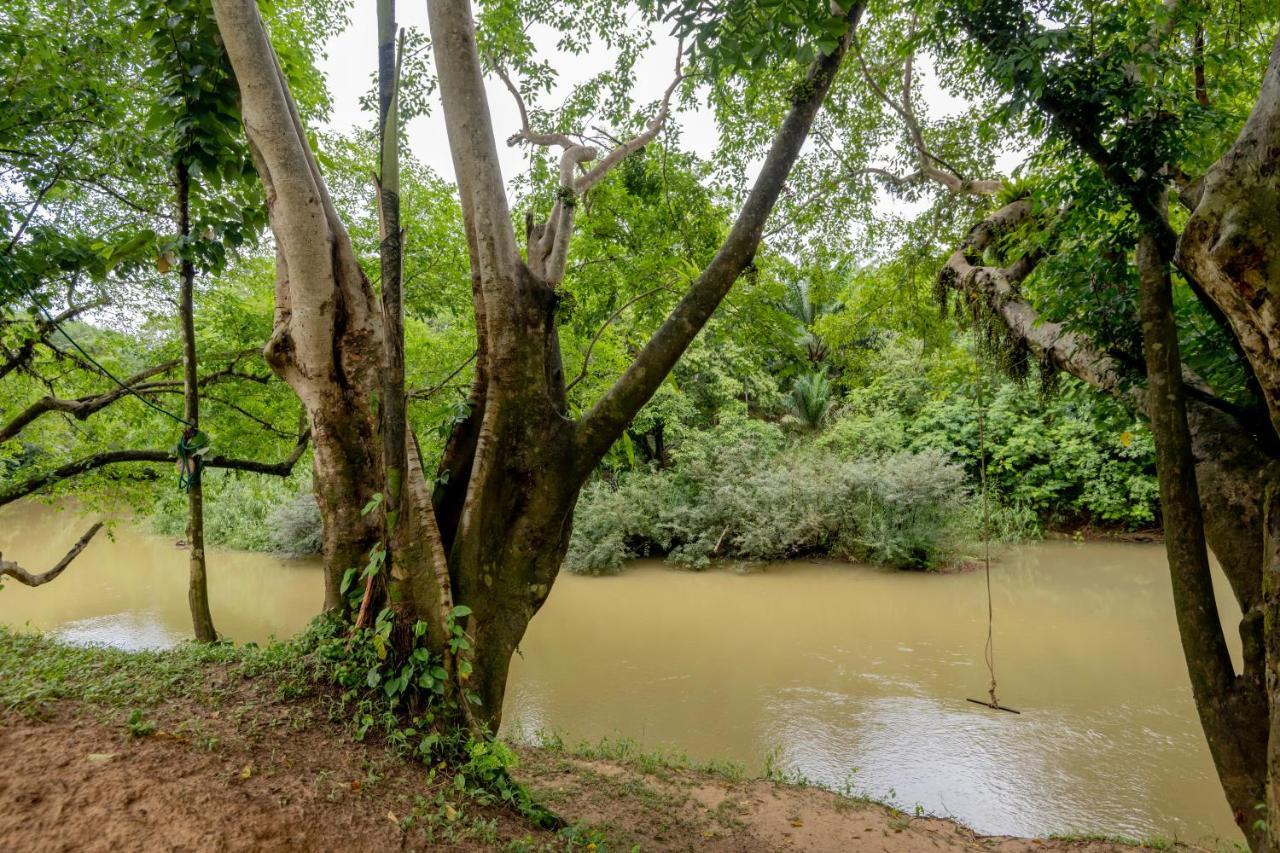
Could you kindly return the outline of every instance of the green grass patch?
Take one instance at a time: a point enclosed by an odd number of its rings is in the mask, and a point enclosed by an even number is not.
[[[41,634],[21,632],[0,625],[0,708],[6,716],[45,717],[56,703],[71,701],[109,709],[128,708],[141,711],[183,697],[217,705],[220,689],[210,681],[210,667],[223,667],[231,678],[265,678],[275,686],[279,699],[304,695],[312,689],[305,656],[309,634],[287,643],[273,642],[269,646],[185,643],[169,650],[132,652],[96,646],[72,646]]]

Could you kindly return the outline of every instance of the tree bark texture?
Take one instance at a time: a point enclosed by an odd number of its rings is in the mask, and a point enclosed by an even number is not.
[[[277,244],[274,329],[263,353],[274,371],[298,393],[308,415],[314,451],[314,488],[322,519],[326,609],[342,611],[346,605],[339,589],[346,569],[362,566],[382,534],[379,514],[361,515],[361,510],[383,487],[382,445],[374,406],[383,360],[382,310],[356,259],[353,248],[328,193],[291,96],[253,0],[215,0],[215,16],[241,91],[242,116],[255,163],[266,192],[271,225]]]

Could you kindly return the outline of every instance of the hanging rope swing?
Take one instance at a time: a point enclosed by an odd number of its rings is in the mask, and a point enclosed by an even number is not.
[[[988,700],[968,698],[967,701],[992,709],[1018,714],[1022,711],[1002,705],[997,698],[997,682],[995,670],[993,601],[991,587],[990,526],[990,510],[986,460],[986,404],[982,370],[980,365],[975,374],[975,383],[979,440],[979,464],[982,510],[982,536],[984,552],[983,556],[987,605],[987,631],[984,655],[989,675]]]

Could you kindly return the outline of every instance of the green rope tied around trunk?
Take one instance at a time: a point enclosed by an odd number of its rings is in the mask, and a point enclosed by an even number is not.
[[[178,483],[180,488],[188,492],[200,483],[200,476],[204,466],[204,456],[210,448],[210,440],[206,433],[189,426],[182,434],[175,449],[178,460]]]

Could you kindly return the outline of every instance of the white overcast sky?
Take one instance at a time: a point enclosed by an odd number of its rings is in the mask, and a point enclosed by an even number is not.
[[[321,66],[327,76],[334,106],[328,129],[337,132],[374,124],[373,114],[361,110],[358,99],[371,89],[376,63],[376,17],[374,0],[356,0],[351,25],[326,43],[327,58]],[[430,115],[415,119],[408,128],[409,145],[414,156],[451,182],[455,177],[442,116],[437,102]],[[508,182],[527,168],[520,148],[507,148],[504,140],[519,128],[519,116],[512,97],[500,80],[490,77],[486,82],[504,176]],[[659,100],[673,75],[676,39],[660,32],[654,45],[643,57],[637,69],[637,89],[633,94],[637,104]],[[584,56],[564,57],[564,61],[552,63],[559,71],[558,85],[542,104],[557,105],[574,85],[609,67],[614,57],[602,47]],[[718,143],[718,132],[710,109],[697,112],[686,110],[672,116],[681,128],[682,147],[704,157],[711,157]],[[925,110],[934,117],[959,113],[968,105],[940,90],[926,60],[918,70]],[[426,0],[398,4],[397,14],[400,25],[427,32]],[[556,36],[550,28],[539,34],[535,28],[534,37],[547,58],[554,58]],[[883,194],[877,206],[902,216],[914,213],[900,202]],[[998,166],[1007,175],[1020,157],[1008,154],[998,160]]]
[[[349,29],[331,38],[326,46],[328,57],[321,65],[329,80],[334,107],[328,129],[341,132],[357,126],[373,126],[373,114],[360,110],[359,98],[370,90],[376,66],[376,21],[374,0],[356,0]],[[526,167],[521,148],[507,148],[505,139],[520,128],[519,115],[513,99],[501,81],[491,76],[485,81],[505,178],[509,181]],[[448,180],[455,178],[442,116],[437,101],[430,115],[413,120],[409,128],[409,144],[414,156]],[[658,100],[673,78],[676,40],[662,35],[637,66],[637,89],[633,94],[637,104]],[[603,47],[583,56],[568,57],[556,65],[559,72],[558,83],[542,104],[557,105],[575,85],[610,67],[614,57]],[[717,146],[717,131],[710,113],[696,114],[686,111],[678,115],[685,147],[708,157]],[[399,24],[427,33],[426,0],[399,4],[397,15]],[[550,28],[541,33],[534,29],[534,41],[545,48],[547,57],[554,57],[556,36]]]

